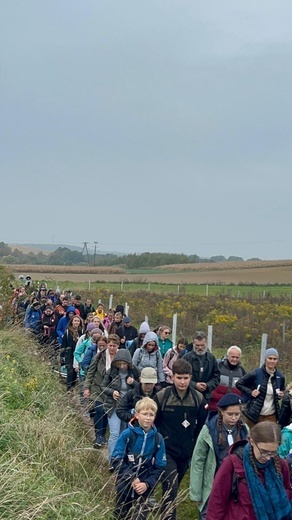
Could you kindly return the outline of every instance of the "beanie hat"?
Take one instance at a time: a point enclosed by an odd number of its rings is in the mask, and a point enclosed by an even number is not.
[[[268,348],[265,352],[264,359],[266,360],[267,357],[273,355],[279,357],[279,355],[278,351],[274,348]]]
[[[102,333],[101,329],[95,327],[95,328],[92,329],[90,333],[91,337],[93,334],[98,334],[103,335],[103,331]]]
[[[148,342],[153,341],[155,341],[158,346],[158,339],[157,335],[153,332],[149,331],[150,332],[147,332],[143,340],[143,346],[145,346]]]
[[[139,330],[139,334],[145,334],[150,331],[150,328],[147,322],[145,321],[141,323]]]
[[[90,324],[89,322],[86,328],[86,331],[90,331],[94,329],[95,328],[96,328],[95,324],[90,322]]]
[[[242,397],[234,393],[227,393],[218,401],[217,406],[219,408],[224,408],[230,406],[239,405],[243,403],[243,401]]]

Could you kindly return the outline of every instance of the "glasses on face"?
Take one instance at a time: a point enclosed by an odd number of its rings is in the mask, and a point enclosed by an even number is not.
[[[261,457],[265,458],[270,457],[272,458],[277,456],[278,452],[276,451],[272,451],[270,452],[263,449],[259,448],[258,444],[254,441],[254,443],[258,450],[261,456]]]
[[[169,335],[170,333],[170,331],[163,331],[165,335]]]

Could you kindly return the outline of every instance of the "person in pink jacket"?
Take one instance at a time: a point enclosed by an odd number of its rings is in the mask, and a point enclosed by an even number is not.
[[[168,350],[165,355],[163,359],[163,370],[166,376],[165,380],[169,384],[173,384],[172,375],[172,366],[173,364],[178,358],[181,355],[185,352],[186,346],[188,342],[186,338],[183,337],[178,340],[177,345]]]
[[[281,431],[279,425],[270,421],[256,424],[251,430],[249,441],[244,440],[236,442],[230,449],[229,455],[223,461],[215,477],[209,501],[206,520],[291,520],[292,516],[291,503],[290,501],[292,497],[288,465],[286,461],[279,458],[277,451],[281,442]]]

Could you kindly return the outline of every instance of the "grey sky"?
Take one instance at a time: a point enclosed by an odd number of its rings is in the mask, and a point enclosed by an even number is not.
[[[1,114],[1,177],[0,240],[7,242],[64,243],[82,245],[82,241],[98,241],[100,250],[132,252],[154,251],[195,253],[203,257],[219,254],[269,259],[292,258],[291,217],[292,39],[291,27],[292,7],[291,0],[257,0],[214,0],[210,1],[166,0],[129,1],[97,0],[10,0],[1,2],[0,40],[1,44],[1,71],[0,92]]]

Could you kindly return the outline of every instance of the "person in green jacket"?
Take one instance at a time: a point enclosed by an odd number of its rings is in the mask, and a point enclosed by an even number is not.
[[[223,460],[228,454],[229,448],[235,441],[248,438],[248,429],[241,419],[242,400],[240,396],[232,393],[228,393],[220,399],[217,405],[219,410],[210,412],[208,418],[199,435],[195,446],[192,458],[190,476],[190,497],[196,504],[200,512],[199,519],[202,520],[206,519],[208,501],[210,495],[215,474],[219,468]]]

